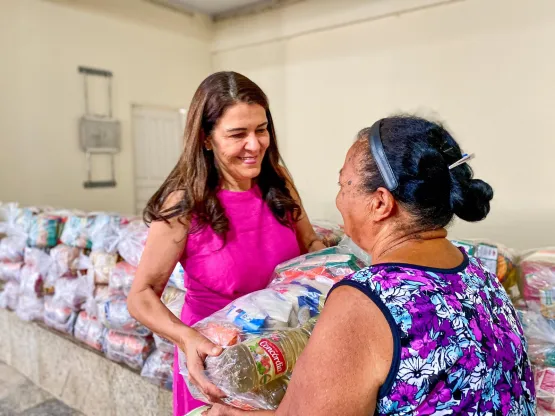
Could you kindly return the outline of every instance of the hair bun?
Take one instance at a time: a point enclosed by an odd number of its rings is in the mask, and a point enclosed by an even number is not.
[[[451,195],[451,201],[454,214],[461,219],[470,222],[477,222],[486,218],[490,211],[490,202],[493,198],[494,192],[490,185],[483,181],[478,179],[472,179],[459,184],[453,187]]]

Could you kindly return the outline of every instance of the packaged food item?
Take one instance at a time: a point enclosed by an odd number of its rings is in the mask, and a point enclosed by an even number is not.
[[[135,267],[124,261],[121,261],[116,264],[114,268],[113,268],[109,277],[109,284],[110,288],[114,290],[123,292],[127,296],[129,292],[136,273],[136,267]]]
[[[121,227],[117,248],[119,253],[124,260],[133,266],[137,267],[143,252],[148,232],[148,228],[142,220],[133,220],[126,225]]]
[[[15,263],[7,262],[0,262],[0,281],[9,281],[11,280],[16,281],[20,281],[20,275],[23,264],[22,262]]]
[[[94,220],[89,230],[89,235],[91,243],[91,247],[93,251],[103,252],[111,254],[117,254],[117,247],[120,231],[121,218],[119,214],[111,213],[94,213]]]
[[[109,253],[101,251],[91,251],[90,258],[91,266],[88,271],[93,275],[95,283],[98,284],[108,284],[109,282],[110,276],[116,264],[118,258],[117,253]]]
[[[75,338],[96,350],[103,351],[105,338],[108,331],[97,318],[89,316],[86,311],[81,311],[78,316],[74,328],[74,334]]]
[[[39,297],[33,294],[22,292],[20,292],[17,303],[16,309],[16,313],[19,318],[25,321],[42,321],[44,313],[44,297]]]
[[[330,247],[338,245],[344,235],[344,232],[342,226],[333,223],[329,221],[323,220],[317,220],[312,222],[312,226],[318,237],[326,246]]]
[[[487,269],[491,273],[495,274],[513,301],[518,300],[521,296],[518,284],[519,280],[518,257],[515,251],[508,248],[502,244],[490,242],[486,240],[451,240],[453,244],[465,250],[469,256],[478,258]]]
[[[19,282],[18,282],[12,280],[5,283],[2,292],[0,292],[0,308],[14,310],[16,310],[19,294]]]
[[[126,364],[133,369],[140,370],[143,366],[154,345],[152,337],[144,337],[119,333],[113,330],[109,330],[106,336],[105,349],[105,353],[108,358],[114,361]]]
[[[284,395],[291,372],[299,355],[305,347],[329,291],[334,283],[366,266],[345,244],[293,259],[278,266],[274,273],[274,279],[268,288],[243,296],[219,311],[195,324],[194,328],[213,342],[225,348],[221,356],[208,358],[205,363],[207,377],[227,395],[225,403],[244,410],[265,409],[271,410],[276,408]],[[184,354],[179,350],[179,367],[192,394],[199,400],[207,400],[189,381]]]
[[[77,314],[73,309],[67,306],[52,296],[46,296],[44,302],[44,323],[49,326],[61,332],[72,334],[75,321]]]
[[[162,295],[161,299],[164,304],[176,317],[180,316],[183,306],[185,298],[185,292],[184,292],[173,287],[167,286],[164,291]],[[168,340],[154,333],[154,339],[156,346],[156,348],[162,352],[174,354],[174,345]]]
[[[32,247],[47,248],[53,247],[57,245],[60,228],[63,219],[59,216],[46,213],[42,213],[32,217],[32,219],[27,242],[28,246]]]
[[[86,275],[81,275],[77,277],[61,277],[55,282],[54,289],[54,298],[58,306],[59,304],[78,312],[87,299],[88,289],[86,278],[87,279]]]
[[[145,337],[151,335],[151,331],[132,317],[131,316],[127,308],[127,299],[123,296],[119,295],[115,295],[98,305],[98,318],[106,328],[122,333],[127,334]]]
[[[141,376],[147,378],[151,383],[167,389],[171,391],[173,386],[173,365],[174,357],[173,353],[168,353],[155,349],[146,360],[141,372]]]
[[[552,314],[551,297],[552,291],[555,287],[555,249],[543,249],[527,253],[522,256],[520,267],[522,275],[523,296],[528,306],[536,310],[542,309],[544,313],[548,315]]]
[[[540,367],[535,369],[534,374],[538,411],[542,410],[549,412],[555,412],[555,368],[547,367]],[[546,413],[550,415],[554,413]]]
[[[83,251],[77,247],[60,244],[50,250],[51,264],[49,274],[52,274],[55,278],[63,276],[76,276],[77,262]]]
[[[168,282],[168,286],[170,286],[178,289],[182,291],[185,291],[185,272],[180,262],[178,262],[173,272],[172,273]]]
[[[0,240],[0,262],[19,263],[23,261],[24,253],[27,238],[25,234],[21,235],[10,235]]]
[[[85,249],[91,249],[92,244],[89,238],[90,229],[94,221],[94,217],[85,214],[79,215],[68,215],[64,223],[60,238],[61,243],[70,246]]]

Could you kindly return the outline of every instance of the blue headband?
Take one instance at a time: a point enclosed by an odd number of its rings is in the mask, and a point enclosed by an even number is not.
[[[397,179],[386,156],[380,134],[380,130],[382,119],[374,123],[370,129],[369,142],[370,151],[374,159],[387,188],[391,192],[397,189],[398,185]]]

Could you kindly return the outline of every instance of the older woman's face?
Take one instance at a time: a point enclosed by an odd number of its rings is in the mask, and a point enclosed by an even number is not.
[[[363,191],[362,184],[362,179],[357,168],[359,162],[359,158],[357,150],[360,150],[361,143],[357,142],[349,149],[343,166],[340,172],[339,181],[340,189],[336,198],[336,205],[343,218],[346,235],[350,236],[356,244],[359,240],[359,234],[368,218],[367,205],[367,198]]]
[[[270,142],[270,136],[267,128],[268,122],[265,109],[257,104],[237,103],[226,110],[215,126],[207,144],[214,153],[215,160],[224,177],[231,178],[238,183],[254,179],[260,174],[262,161]]]

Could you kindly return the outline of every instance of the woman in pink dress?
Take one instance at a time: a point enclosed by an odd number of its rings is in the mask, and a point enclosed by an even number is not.
[[[150,233],[128,300],[130,314],[154,332],[170,340],[185,353],[191,379],[207,397],[215,399],[222,393],[203,376],[205,357],[220,354],[222,350],[190,326],[222,308],[238,297],[266,287],[276,265],[303,252],[318,250],[325,247],[317,237],[305,213],[293,183],[280,163],[281,159],[267,98],[261,89],[248,78],[233,72],[219,72],[210,76],[202,82],[195,94],[189,109],[184,140],[184,149],[179,161],[161,187],[149,201],[144,213],[145,221],[150,224]],[[177,261],[185,268],[187,295],[179,320],[159,300]],[[192,398],[177,367],[174,363],[174,415],[182,416],[202,404]]]

